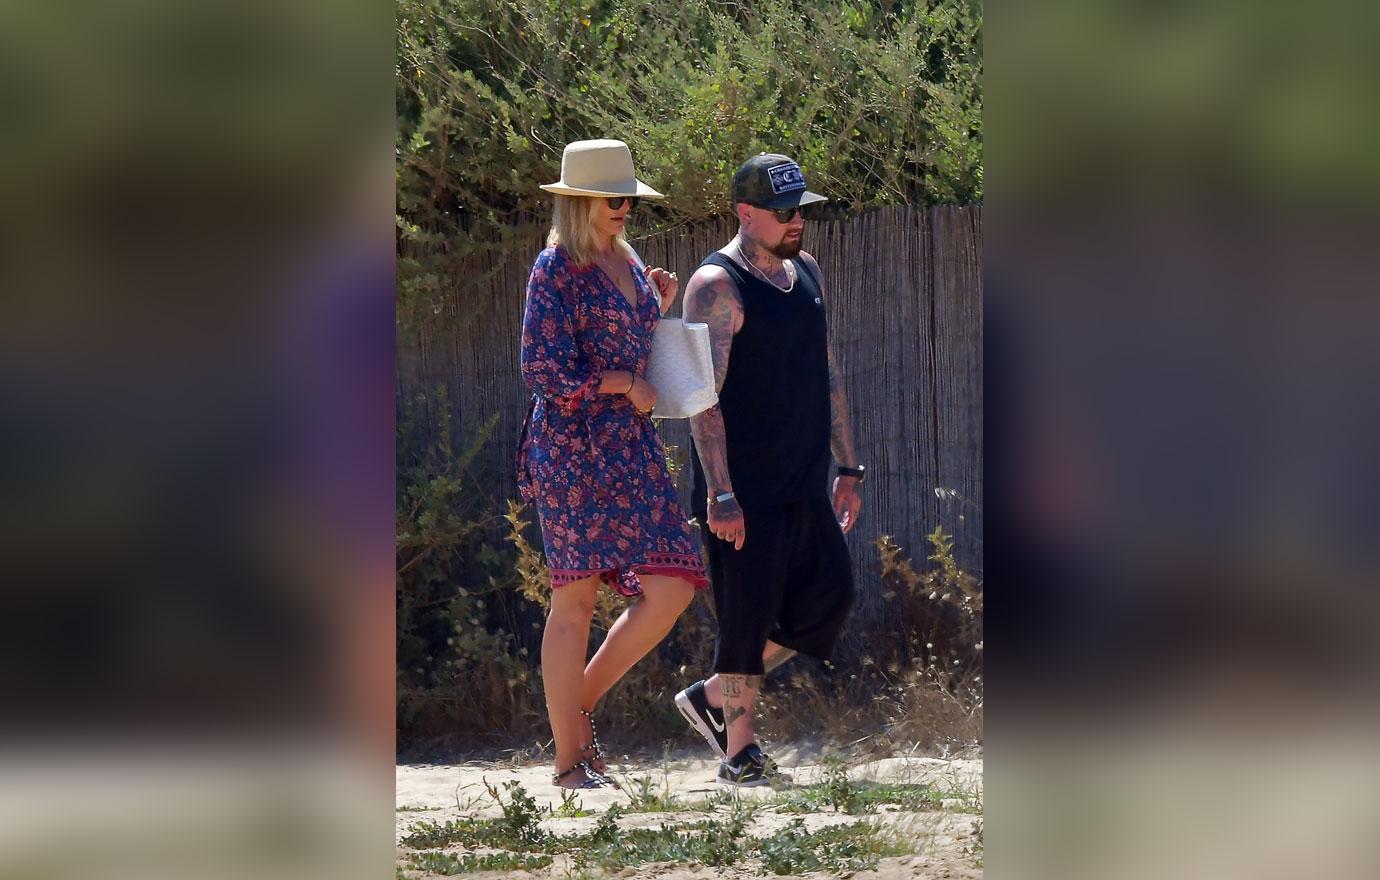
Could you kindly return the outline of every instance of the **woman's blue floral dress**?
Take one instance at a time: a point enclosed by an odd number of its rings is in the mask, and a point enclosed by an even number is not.
[[[644,375],[660,310],[657,296],[642,271],[630,262],[639,301],[635,310],[610,278],[595,265],[576,266],[561,246],[543,249],[529,276],[521,349],[522,376],[535,397],[519,443],[517,480],[524,499],[537,507],[553,588],[597,574],[603,582],[629,597],[642,594],[638,573],[681,577],[703,590],[708,586],[695,540],[665,462],[661,441],[650,418],[641,414],[624,395],[598,393],[603,371],[627,371]]]

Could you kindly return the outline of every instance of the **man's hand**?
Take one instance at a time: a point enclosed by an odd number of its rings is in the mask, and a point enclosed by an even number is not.
[[[844,533],[849,532],[856,523],[861,510],[862,500],[857,488],[857,479],[851,476],[841,475],[835,478],[833,485],[833,507],[840,526]]]
[[[710,531],[719,538],[734,545],[734,550],[741,550],[745,540],[745,520],[741,509],[736,500],[732,498],[722,502],[716,502],[710,499],[707,517]]]

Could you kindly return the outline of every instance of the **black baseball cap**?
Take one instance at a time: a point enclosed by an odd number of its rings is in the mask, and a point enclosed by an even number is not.
[[[770,209],[783,209],[827,201],[827,198],[807,190],[805,178],[798,164],[785,155],[761,153],[746,161],[734,174],[731,193],[732,203],[746,202],[753,205]]]

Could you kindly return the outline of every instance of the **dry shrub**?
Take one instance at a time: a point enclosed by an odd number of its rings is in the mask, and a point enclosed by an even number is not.
[[[953,751],[980,744],[982,737],[982,594],[980,582],[957,566],[952,554],[953,542],[939,527],[929,537],[935,569],[922,573],[888,535],[876,541],[881,558],[884,596],[895,605],[891,612],[908,638],[870,641],[868,654],[841,659],[839,665],[826,664],[821,672],[787,666],[771,678],[762,698],[763,721],[758,727],[766,737],[780,741],[811,742],[853,745],[858,751],[886,754],[900,750]]]

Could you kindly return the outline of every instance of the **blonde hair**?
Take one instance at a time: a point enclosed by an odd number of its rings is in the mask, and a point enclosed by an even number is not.
[[[603,197],[577,196],[556,193],[555,203],[551,228],[546,241],[548,246],[562,246],[577,265],[592,263],[596,253],[602,249],[593,221]],[[614,238],[613,245],[625,255],[631,257],[631,249],[620,232]]]

